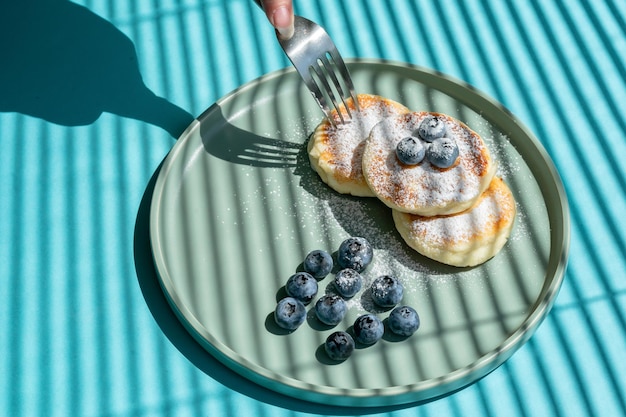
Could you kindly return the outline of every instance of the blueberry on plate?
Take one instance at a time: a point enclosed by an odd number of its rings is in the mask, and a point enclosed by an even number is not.
[[[447,137],[443,137],[433,141],[426,151],[426,157],[431,164],[439,168],[448,168],[454,164],[459,155],[459,147],[453,139]]]
[[[381,339],[384,333],[384,326],[381,320],[375,314],[365,314],[358,317],[354,323],[353,328],[356,341],[363,344],[370,345],[375,343],[380,339]]]
[[[347,310],[347,306],[343,298],[335,294],[329,293],[319,298],[315,305],[315,313],[318,319],[323,323],[327,325],[335,325],[341,322],[345,315]]]
[[[337,272],[333,282],[338,294],[345,298],[350,298],[357,294],[360,290],[362,286],[362,278],[359,272],[353,269],[349,268],[345,268]]]
[[[446,132],[446,128],[444,119],[439,117],[436,115],[427,115],[421,122],[418,127],[418,134],[424,141],[431,142],[444,136]]]
[[[285,297],[278,302],[274,312],[274,318],[277,325],[286,330],[295,330],[306,320],[306,308],[302,302],[292,297]]]
[[[364,237],[350,237],[342,242],[338,251],[338,263],[341,268],[350,268],[356,270],[357,272],[361,272],[371,263],[373,256],[373,250],[369,242]]]
[[[300,301],[306,305],[310,303],[317,294],[318,290],[318,284],[316,278],[307,272],[298,272],[290,276],[285,285],[285,289],[288,295]]]
[[[371,285],[371,296],[374,303],[381,307],[392,307],[399,303],[402,300],[404,288],[400,281],[395,277],[388,275],[383,275],[374,280]]]
[[[389,328],[394,334],[407,337],[412,335],[420,326],[420,320],[418,314],[412,307],[404,305],[394,308],[389,315],[387,322]]]
[[[402,139],[396,146],[396,155],[399,160],[404,164],[409,165],[416,165],[424,159],[425,153],[425,148],[420,140],[416,138],[408,136]]]
[[[327,276],[331,271],[333,267],[333,260],[330,254],[323,250],[312,250],[306,257],[304,261],[304,270],[309,273],[315,278],[319,280]]]
[[[352,337],[346,331],[337,331],[328,336],[324,344],[324,348],[329,358],[336,361],[342,361],[347,359],[353,352],[355,348],[355,343]]]

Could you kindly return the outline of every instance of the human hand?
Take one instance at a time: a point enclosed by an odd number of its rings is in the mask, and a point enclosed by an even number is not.
[[[277,31],[281,39],[288,39],[292,37],[294,32],[294,16],[292,0],[260,0],[262,6],[270,23],[272,24]]]

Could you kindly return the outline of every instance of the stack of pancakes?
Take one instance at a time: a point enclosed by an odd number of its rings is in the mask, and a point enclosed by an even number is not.
[[[514,221],[516,206],[512,193],[502,179],[496,176],[496,163],[492,160],[488,149],[481,137],[467,126],[454,118],[440,113],[414,112],[393,100],[373,95],[358,95],[360,112],[351,102],[346,103],[353,116],[349,123],[332,125],[326,118],[319,124],[311,136],[308,146],[309,158],[312,166],[326,184],[338,192],[351,195],[376,197],[391,208],[396,228],[407,244],[421,254],[442,263],[461,267],[478,265],[491,258],[501,250],[510,235]],[[418,125],[429,115],[435,115],[446,124],[446,136],[455,141],[459,149],[459,156],[449,168],[438,168],[425,159],[416,165],[405,165],[396,156],[396,146],[404,137],[417,136]],[[336,112],[330,115],[340,121]]]

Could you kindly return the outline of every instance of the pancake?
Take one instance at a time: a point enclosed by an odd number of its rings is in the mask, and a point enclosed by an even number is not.
[[[373,127],[364,147],[362,159],[362,170],[366,181],[373,193],[388,206],[395,210],[424,216],[447,215],[461,212],[473,206],[479,197],[488,187],[496,171],[496,167],[482,138],[463,123],[450,116],[438,113],[422,112],[412,112],[383,120]],[[425,159],[416,165],[405,165],[396,157],[396,146],[403,138],[411,136],[416,137],[420,122],[429,115],[434,115],[440,118],[445,124],[446,137],[453,139],[458,146],[459,154],[455,162],[451,167],[442,169],[437,167]],[[421,141],[426,147],[429,143]]]
[[[427,217],[405,213],[396,210],[392,211],[393,218],[398,231],[407,244],[421,254],[442,263],[460,267],[467,267],[479,265],[496,255],[502,248],[508,239],[513,227],[516,210],[515,200],[510,190],[501,178],[494,177],[489,187],[481,196],[474,207],[459,214],[446,216],[435,216]]]
[[[359,94],[357,98],[359,104],[360,112],[356,111],[352,100],[346,102],[354,118],[347,123],[340,123],[336,109],[330,114],[336,121],[337,127],[333,126],[328,119],[324,119],[316,128],[309,139],[308,148],[309,159],[312,167],[319,175],[322,180],[337,192],[356,196],[367,197],[375,196],[363,177],[361,158],[365,140],[368,136],[373,126],[385,118],[409,112],[408,108],[392,100],[375,95]],[[342,114],[347,115],[346,109],[341,107]]]

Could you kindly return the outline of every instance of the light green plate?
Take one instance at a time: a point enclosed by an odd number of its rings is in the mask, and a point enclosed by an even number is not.
[[[309,166],[305,148],[308,136],[321,119],[321,113],[293,70],[277,71],[244,86],[214,104],[185,131],[165,160],[157,180],[151,208],[151,240],[154,259],[164,292],[183,324],[205,349],[234,371],[259,384],[286,395],[313,402],[349,406],[386,406],[424,401],[447,394],[472,383],[500,365],[530,337],[550,309],[563,279],[569,242],[569,219],[566,196],[555,168],[539,142],[502,106],[462,83],[421,68],[379,61],[352,61],[350,67],[358,92],[384,95],[413,109],[443,112],[459,118],[483,136],[499,166],[500,173],[513,191],[519,207],[516,225],[508,244],[495,258],[476,268],[458,269],[431,262],[409,249],[395,230],[389,209],[374,198],[355,198],[337,194],[322,183]],[[277,330],[271,315],[288,277],[300,268],[305,255],[316,248],[334,252],[348,236],[364,236],[374,245],[374,262],[364,274],[367,281],[386,273],[397,275],[405,285],[405,302],[419,312],[422,326],[412,337],[401,341],[388,336],[371,347],[357,349],[346,362],[330,364],[321,347],[330,332],[349,329],[356,317],[372,308],[365,290],[349,302],[350,309],[344,321],[334,328],[320,327],[310,310],[307,322],[290,335]],[[331,275],[319,283],[322,294],[332,280]],[[377,311],[383,319],[389,314]]]

